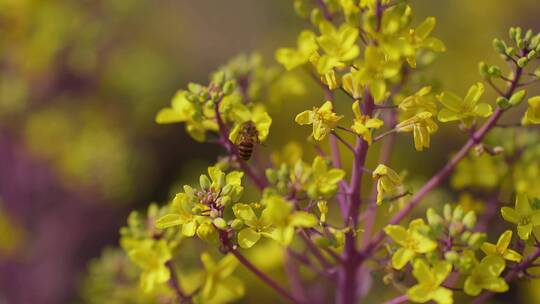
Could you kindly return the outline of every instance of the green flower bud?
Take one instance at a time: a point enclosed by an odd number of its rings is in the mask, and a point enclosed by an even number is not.
[[[507,55],[512,56],[516,54],[516,49],[513,47],[508,47],[505,52]]]
[[[538,78],[540,78],[540,67],[538,68],[534,71],[534,75]]]
[[[501,69],[497,66],[491,66],[490,68],[489,66],[488,73],[489,75],[495,77],[500,77],[502,73],[501,74]]]
[[[227,228],[227,224],[225,220],[222,218],[218,217],[213,220],[213,224],[217,227],[222,230],[225,230]]]
[[[226,178],[225,174],[220,174],[218,178],[217,183],[218,188],[223,188],[225,186],[226,182]]]
[[[441,224],[445,220],[438,214],[437,214],[435,210],[431,208],[429,208],[426,213],[428,223],[432,226],[437,226]]]
[[[225,185],[222,189],[221,194],[226,195],[230,194],[233,189],[233,186],[229,184]]]
[[[472,234],[467,243],[468,245],[472,247],[477,248],[484,243],[486,239],[486,235],[483,233],[478,232]]]
[[[452,209],[450,205],[451,204],[445,204],[443,210],[443,214],[444,218],[446,221],[450,221],[452,218]]]
[[[452,263],[459,261],[460,257],[458,253],[454,251],[449,251],[445,253],[444,256],[446,260]]]
[[[323,19],[323,16],[320,10],[317,8],[318,9],[313,9],[311,13],[310,18],[311,23],[315,26],[318,26]]]
[[[230,196],[226,195],[227,196],[221,196],[218,200],[218,204],[224,206],[226,206],[230,204],[232,200]]]
[[[523,68],[524,67],[528,64],[529,60],[527,57],[521,57],[523,58],[518,59],[517,63],[519,67]]]
[[[486,79],[490,77],[489,73],[489,69],[488,65],[484,62],[480,62],[478,68],[479,68],[479,72],[482,77]]]
[[[459,206],[456,206],[453,212],[452,216],[452,220],[455,221],[461,221],[462,217],[463,219],[464,211],[462,207],[458,205]]]
[[[499,53],[504,54],[506,49],[506,46],[504,42],[499,39],[495,38],[494,40],[493,38],[493,46],[495,50]]]
[[[243,221],[239,219],[235,219],[231,221],[230,225],[232,229],[236,230],[240,230],[243,226]]]
[[[226,82],[223,87],[223,93],[227,95],[231,95],[234,92],[236,85],[235,81],[231,80],[230,80]]]
[[[531,39],[530,46],[530,47],[534,49],[539,45],[540,41],[540,33],[536,35]]]
[[[294,3],[294,9],[297,15],[303,18],[307,18],[309,14],[309,10],[305,2],[301,0],[295,0]]]
[[[460,236],[460,240],[463,242],[467,242],[470,237],[471,237],[472,233],[473,232],[468,231],[464,231]]]
[[[219,211],[215,209],[211,209],[209,213],[209,217],[212,218],[217,218],[219,215]]]
[[[202,190],[207,191],[211,186],[211,180],[204,174],[200,176],[199,183]]]
[[[516,43],[519,49],[524,49],[525,47],[525,42],[522,38],[518,38],[518,41],[517,39]]]
[[[515,106],[519,105],[522,101],[524,98],[526,94],[526,92],[525,90],[521,90],[513,94],[509,101],[510,105]]]
[[[469,211],[463,218],[462,222],[463,222],[465,226],[469,229],[473,229],[476,224],[477,219],[476,215],[474,211]]]
[[[496,100],[497,105],[501,108],[504,109],[506,109],[510,107],[510,104],[508,99],[504,97],[498,97]]]
[[[510,27],[509,32],[509,37],[513,40],[515,41],[516,39],[516,28],[514,27]]]
[[[527,58],[530,60],[531,60],[535,59],[537,55],[537,51],[536,50],[532,50],[527,54]]]
[[[199,238],[204,241],[212,243],[217,241],[218,237],[218,234],[214,226],[209,223],[203,223],[197,228],[196,233]]]
[[[219,87],[223,87],[222,86],[226,79],[226,76],[224,72],[223,71],[219,71],[215,73],[214,73],[212,77],[212,82]]]
[[[531,29],[527,30],[527,31],[524,37],[524,40],[528,42],[531,40],[533,33],[534,32]]]

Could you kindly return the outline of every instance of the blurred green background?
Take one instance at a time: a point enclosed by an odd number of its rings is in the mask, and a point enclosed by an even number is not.
[[[307,24],[293,14],[292,1],[214,0],[0,0],[0,303],[61,303],[73,301],[89,260],[98,256],[105,246],[117,244],[119,228],[130,210],[143,208],[151,201],[164,202],[181,181],[191,182],[209,164],[215,161],[218,151],[211,145],[194,143],[185,133],[182,125],[156,125],[153,118],[159,109],[168,105],[175,92],[189,81],[205,82],[209,72],[237,54],[259,50],[269,65],[274,65],[273,55],[275,48],[294,45],[297,33]],[[477,61],[500,63],[491,47],[492,37],[506,37],[508,27],[516,25],[540,31],[539,0],[454,0],[442,1],[412,0],[411,4],[419,21],[428,16],[437,16],[438,24],[435,34],[446,43],[448,51],[439,56],[430,70],[420,71],[420,75],[460,94],[480,78],[477,72]],[[400,141],[394,160],[398,169],[417,167],[415,175],[426,176],[437,169],[446,159],[448,151],[457,148],[464,137],[449,127],[434,136],[433,148],[418,157],[406,137]],[[267,149],[278,150],[288,139],[278,135],[293,127],[293,116],[302,109],[322,100],[322,93],[315,89],[305,96],[289,96],[269,108],[275,116]],[[298,128],[289,134],[302,142],[307,134]]]

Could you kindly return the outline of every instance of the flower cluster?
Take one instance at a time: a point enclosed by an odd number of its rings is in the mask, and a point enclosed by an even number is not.
[[[240,264],[258,277],[285,300],[294,303],[310,302],[312,296],[303,289],[309,272],[336,284],[334,294],[322,295],[325,302],[354,303],[370,291],[370,273],[387,271],[384,282],[391,282],[401,294],[392,304],[402,301],[452,303],[457,293],[488,298],[494,293],[507,291],[511,280],[528,275],[527,270],[540,255],[535,229],[540,225],[540,175],[539,136],[519,129],[487,136],[494,129],[500,127],[499,117],[525,100],[527,93],[524,87],[540,78],[540,72],[531,73],[525,70],[540,52],[540,36],[514,27],[510,31],[511,44],[496,38],[494,48],[513,69],[506,74],[496,65],[479,64],[481,77],[499,96],[491,104],[483,82],[474,83],[463,97],[424,81],[422,77],[409,77],[420,67],[427,67],[436,53],[445,51],[445,44],[432,36],[436,22],[432,16],[416,23],[406,1],[372,0],[294,0],[295,11],[313,27],[299,33],[296,47],[278,49],[274,57],[284,66],[283,76],[277,76],[274,69],[266,69],[258,56],[238,57],[214,73],[207,85],[191,83],[174,97],[171,106],[160,111],[155,119],[160,123],[184,123],[187,131],[195,140],[217,143],[228,153],[200,176],[198,186],[185,185],[163,208],[151,207],[146,217],[133,212],[122,232],[121,244],[128,258],[137,268],[142,292],[152,293],[169,286],[163,294],[176,296],[179,302],[226,303],[239,299],[246,291],[241,277],[232,274]],[[294,89],[296,82],[287,77],[305,72],[324,94],[293,119],[297,124],[311,126],[309,143],[317,154],[307,163],[301,146],[285,135],[287,142],[281,151],[266,155],[264,149],[249,161],[253,147],[268,140],[272,119],[263,103],[273,80],[279,77]],[[469,139],[439,170],[410,170],[410,163],[395,164],[392,157],[397,137],[412,132],[414,151],[423,151],[431,147],[440,123],[457,122]],[[273,259],[284,263],[291,286],[289,290],[267,273],[275,270],[258,265]],[[540,98],[528,98],[528,107],[518,126],[540,123]],[[504,220],[515,226],[519,241],[513,242],[514,231],[503,226],[488,235],[488,227],[500,211]],[[426,219],[414,218],[405,226],[399,225],[420,203],[427,204]],[[440,213],[435,210],[456,193],[460,195],[459,205],[445,204]],[[402,202],[386,209],[379,206],[398,199]],[[282,255],[270,254],[267,246],[275,246]],[[208,245],[224,256],[217,262],[217,252],[205,250]],[[497,87],[500,80],[508,86],[505,92]],[[435,173],[421,185],[427,171]],[[515,207],[505,206],[517,195]],[[450,190],[443,187],[448,177]],[[191,246],[202,239],[203,245]],[[401,160],[409,154],[400,152]]]

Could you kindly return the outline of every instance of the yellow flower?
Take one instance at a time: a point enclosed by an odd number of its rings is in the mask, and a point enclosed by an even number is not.
[[[181,90],[176,93],[172,101],[170,108],[165,108],[159,111],[156,117],[156,122],[159,124],[166,124],[184,122],[186,125],[186,130],[191,137],[200,142],[204,141],[206,131],[217,131],[218,127],[215,120],[202,118],[196,119],[198,116],[198,112],[194,105],[186,97],[186,91]]]
[[[321,140],[329,133],[334,129],[337,123],[342,117],[333,112],[333,107],[331,101],[326,101],[320,108],[314,107],[313,110],[308,110],[300,113],[296,116],[295,120],[298,124],[302,125],[306,125],[313,124],[313,130],[312,134],[315,140]]]
[[[427,86],[422,88],[417,92],[413,95],[407,97],[402,100],[398,105],[399,109],[405,113],[407,117],[409,117],[422,112],[428,112],[434,115],[437,113],[437,108],[434,99],[433,95],[431,93],[432,88],[429,86]]]
[[[277,50],[276,55],[276,60],[283,65],[284,65],[287,70],[290,70],[296,67],[304,64],[308,62],[311,56],[317,51],[318,47],[316,40],[316,36],[312,31],[305,30],[300,33],[297,44],[299,49],[287,48],[281,48]]]
[[[531,98],[528,100],[528,108],[522,120],[522,124],[524,125],[535,124],[540,124],[540,96],[536,96]]]
[[[437,248],[437,243],[426,236],[420,233],[420,230],[426,227],[426,226],[422,219],[412,220],[407,229],[399,225],[389,225],[384,228],[385,233],[391,237],[393,241],[401,246],[392,256],[392,267],[398,270],[401,269],[418,254],[422,254],[430,252]]]
[[[392,194],[397,192],[401,188],[402,184],[401,178],[395,171],[388,167],[382,164],[379,164],[372,174],[372,178],[377,180],[377,197],[376,202],[379,206],[381,204],[384,198],[385,194]]]
[[[356,64],[354,65],[359,67],[358,70],[353,70],[349,73],[343,76],[343,88],[355,98],[360,98],[365,87],[368,86],[370,92],[374,99],[375,103],[380,104],[386,95],[386,88],[387,90],[386,80],[395,77],[399,72],[402,64],[398,61],[390,60],[386,53],[381,48],[371,45],[365,49],[364,55],[364,59]]]
[[[518,194],[516,198],[515,207],[514,209],[507,207],[502,207],[501,210],[502,217],[507,221],[516,225],[517,225],[517,231],[520,238],[524,240],[527,240],[532,232],[534,227],[540,226],[540,210],[533,209],[528,198],[526,194]]]
[[[435,133],[438,128],[437,124],[431,119],[433,113],[427,112],[421,112],[410,118],[396,125],[397,132],[413,132],[415,148],[417,151],[421,151],[425,148],[429,148],[430,144],[430,134]]]
[[[422,259],[416,259],[413,265],[413,276],[417,279],[418,283],[407,290],[407,296],[411,301],[419,303],[424,303],[432,300],[439,304],[453,304],[452,291],[449,289],[441,286],[452,270],[452,265],[445,261],[438,261],[434,263],[433,267],[429,267],[427,263]]]
[[[483,94],[485,89],[482,83],[478,83],[471,86],[467,94],[463,99],[456,95],[450,92],[444,92],[437,96],[437,99],[441,102],[444,107],[439,113],[438,116],[439,121],[446,122],[460,120],[467,126],[471,125],[475,117],[489,117],[492,113],[492,107],[486,103],[477,103]]]
[[[355,59],[360,54],[360,50],[356,43],[359,33],[358,29],[346,24],[343,25],[337,30],[331,22],[324,21],[319,24],[319,29],[322,35],[316,39],[318,43],[327,56],[337,61],[341,65],[345,62]]]
[[[158,241],[147,240],[140,242],[137,247],[129,251],[128,254],[129,258],[142,270],[140,277],[140,284],[144,292],[150,292],[154,289],[156,285],[164,283],[168,281],[170,277],[170,272],[165,263],[171,259],[171,253],[167,243],[163,240]]]
[[[443,42],[436,38],[432,37],[428,37],[433,30],[436,24],[436,19],[433,17],[428,17],[425,21],[420,24],[416,29],[410,29],[409,34],[406,38],[407,41],[414,51],[406,57],[407,61],[412,68],[416,67],[416,54],[419,49],[426,48],[436,52],[444,52],[446,48]]]
[[[483,289],[489,290],[493,292],[505,292],[508,290],[508,286],[505,280],[499,276],[505,268],[505,261],[499,256],[489,255],[484,257],[480,263],[475,266],[470,276],[466,278],[464,285],[464,290],[466,294],[473,296],[479,295]]]
[[[502,257],[504,259],[515,262],[519,262],[522,260],[522,256],[517,252],[511,249],[507,249],[510,244],[512,236],[512,231],[507,229],[499,238],[496,245],[488,242],[484,242],[481,248],[483,252],[487,255],[494,255]]]
[[[360,112],[359,101],[354,101],[352,108],[355,118],[351,127],[354,132],[360,136],[371,146],[372,140],[372,129],[378,129],[383,126],[384,122],[381,120],[376,118],[372,118],[366,115],[364,115]]]

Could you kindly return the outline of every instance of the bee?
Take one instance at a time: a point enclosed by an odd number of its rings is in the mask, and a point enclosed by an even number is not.
[[[241,159],[245,161],[249,160],[253,152],[254,145],[260,143],[257,130],[254,123],[251,121],[247,121],[249,122],[244,123],[236,141],[236,143],[239,153]]]

